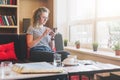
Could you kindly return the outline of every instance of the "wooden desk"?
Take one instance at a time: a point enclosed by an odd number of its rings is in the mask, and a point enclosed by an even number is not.
[[[3,70],[1,66],[0,69],[0,80],[17,80],[15,79],[19,80],[17,79],[28,80],[58,80],[56,79],[61,80],[67,80],[68,78],[67,77],[68,73],[64,71],[62,72],[56,72],[52,71],[48,72],[41,72],[44,71],[46,71],[47,68],[48,70],[47,71],[51,70],[55,69],[54,70],[58,69],[57,70],[59,69],[55,67],[56,66],[51,65],[48,63],[45,62],[41,63],[43,62],[40,62],[36,63],[29,63],[15,64],[12,69],[16,67],[17,64],[18,67],[16,69],[20,67],[20,66],[24,67],[20,70],[26,70],[26,72],[29,68],[30,72],[32,72],[35,74],[30,73],[28,74],[21,74],[12,70],[11,71],[9,75],[5,75]],[[35,71],[36,72],[36,70],[39,71],[41,71],[40,73],[35,73],[34,72]]]
[[[100,73],[96,74],[96,79],[99,80],[111,80],[110,73],[111,72],[106,72],[108,73]]]
[[[120,80],[120,72],[112,72],[110,73],[111,79],[112,80]]]
[[[59,77],[59,80],[68,80],[68,74],[69,76],[69,77],[73,75],[78,75],[80,76],[80,80],[82,80],[81,77],[81,75],[85,75],[88,76],[89,80],[93,80],[94,76],[94,74],[98,73],[109,72],[116,71],[120,71],[120,66],[109,64],[102,63],[98,62],[94,62],[94,61],[89,63],[89,61],[87,61],[87,63],[84,61],[81,60],[77,62],[80,64],[76,66],[71,66],[63,67],[65,71],[61,73],[51,73],[47,74],[49,73],[41,74],[21,74],[11,71],[10,75],[2,75],[1,72],[1,67],[0,70],[0,80],[14,80],[18,79],[27,80],[37,80],[35,79],[40,80],[57,80]]]
[[[51,74],[21,74],[13,72],[12,71],[10,75],[6,75],[4,76],[0,74],[0,80],[20,80],[18,79],[27,80],[37,80],[35,79],[40,80],[54,80],[58,79],[63,80],[67,80],[67,73],[59,73],[55,74],[57,73]]]
[[[94,76],[94,74],[98,73],[109,72],[116,71],[120,71],[120,66],[115,65],[111,64],[107,64],[98,62],[90,62],[91,64],[88,63],[88,60],[87,63],[87,64],[80,63],[79,66],[70,66],[64,67],[66,71],[67,71],[69,76],[75,75],[79,75],[80,76],[80,80],[82,80],[81,77],[81,75],[85,75],[88,76],[89,80],[93,80]],[[81,63],[81,60],[80,61]]]

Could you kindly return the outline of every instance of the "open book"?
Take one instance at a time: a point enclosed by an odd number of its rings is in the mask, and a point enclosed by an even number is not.
[[[54,73],[63,72],[64,71],[63,68],[59,67],[56,67],[50,64],[51,63],[43,62],[36,62],[32,63],[17,63],[13,65],[12,70],[19,73]]]

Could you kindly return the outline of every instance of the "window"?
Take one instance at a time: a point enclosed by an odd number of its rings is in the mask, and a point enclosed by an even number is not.
[[[70,20],[72,21],[76,20],[80,20],[93,19],[95,15],[94,11],[95,12],[94,8],[95,6],[95,0],[68,0],[69,4],[68,5],[69,7],[68,8],[70,16]]]
[[[71,42],[75,42],[76,40],[80,40],[81,44],[90,44],[94,41],[97,41],[100,45],[101,48],[111,48],[112,46],[115,42],[120,40],[120,4],[120,0],[68,0],[68,9],[69,15],[68,13],[69,23],[68,21],[69,27],[69,38]]]
[[[111,48],[114,43],[117,43],[115,42],[120,40],[120,20],[110,20],[108,21],[99,21],[97,24],[97,38],[99,42],[101,45],[101,47],[107,48],[107,47]]]
[[[78,25],[74,26],[76,25],[72,26],[70,26],[70,31],[73,31],[69,33],[71,33],[70,36],[70,41],[73,42],[79,40],[81,40],[79,41],[85,44],[91,43],[92,41],[92,33],[93,35],[92,31],[93,33],[92,28],[92,24],[82,24]],[[81,29],[81,27],[82,27],[82,28]]]

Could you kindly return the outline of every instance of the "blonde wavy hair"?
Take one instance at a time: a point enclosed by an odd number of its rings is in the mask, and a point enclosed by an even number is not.
[[[40,8],[36,9],[33,15],[33,24],[32,22],[33,26],[34,27],[38,27],[40,24],[39,19],[40,21],[40,16],[43,12],[47,12],[49,15],[50,12],[48,8],[44,7],[38,7]]]

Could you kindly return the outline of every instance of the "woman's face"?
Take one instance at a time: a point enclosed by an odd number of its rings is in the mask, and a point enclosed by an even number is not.
[[[46,12],[43,12],[40,16],[40,20],[39,20],[41,25],[45,25],[48,19],[48,15],[50,15]]]

